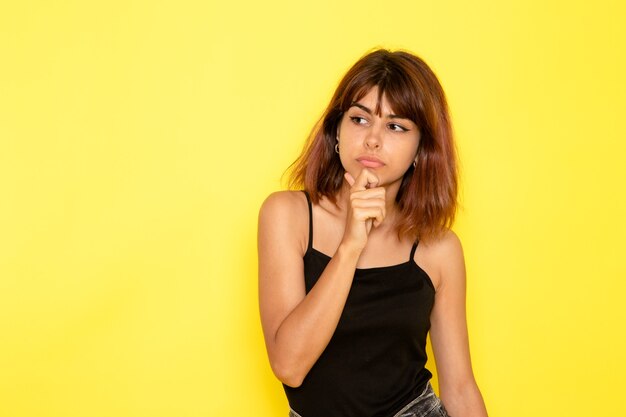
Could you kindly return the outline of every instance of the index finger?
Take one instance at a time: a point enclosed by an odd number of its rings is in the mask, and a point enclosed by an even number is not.
[[[377,186],[379,181],[378,177],[371,171],[366,168],[364,168],[357,177],[352,187],[353,190],[359,191],[364,190],[368,188],[372,188]]]

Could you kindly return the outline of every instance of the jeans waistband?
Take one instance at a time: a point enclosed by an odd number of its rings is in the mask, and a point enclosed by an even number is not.
[[[435,407],[437,406],[439,402],[436,399],[436,396],[430,383],[431,382],[427,382],[424,388],[420,394],[395,414],[394,413],[393,417],[399,417],[408,410],[412,407],[416,406],[416,404],[422,401],[429,400],[425,406],[431,408],[427,412],[431,411]],[[304,417],[292,409],[289,408],[289,417]],[[430,398],[432,396],[435,401],[431,401]]]
[[[399,417],[408,410],[416,405],[417,403],[426,401],[431,397],[436,398],[435,394],[430,382],[427,382],[426,385],[420,395],[414,399],[410,402],[392,417]],[[434,408],[438,404],[434,404],[430,409]]]

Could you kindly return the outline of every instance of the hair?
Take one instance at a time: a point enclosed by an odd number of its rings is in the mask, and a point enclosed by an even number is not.
[[[457,206],[458,179],[456,153],[447,102],[443,89],[435,74],[423,60],[411,53],[400,50],[394,52],[384,49],[376,49],[360,58],[348,71],[340,82],[327,108],[312,130],[301,154],[287,169],[291,170],[289,188],[304,188],[316,204],[323,195],[334,203],[344,180],[344,170],[340,160],[334,149],[338,126],[345,112],[374,87],[378,87],[378,102],[376,111],[379,115],[382,98],[385,97],[394,113],[402,115],[415,123],[421,133],[415,167],[411,166],[404,175],[396,197],[399,213],[395,226],[399,238],[407,236],[413,239],[422,239],[437,235],[453,224]]]

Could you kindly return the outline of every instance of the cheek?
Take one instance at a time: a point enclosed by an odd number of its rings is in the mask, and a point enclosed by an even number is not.
[[[339,126],[338,134],[339,140],[346,139],[346,141],[353,140],[358,133],[358,131],[353,123],[348,121],[349,122],[343,121]]]
[[[344,135],[350,132],[353,126],[351,122],[350,124],[350,119],[346,116],[344,116],[338,125],[338,130],[337,132],[340,138]]]
[[[412,162],[416,158],[419,145],[419,138],[415,138],[408,143],[406,151],[407,156],[411,161]]]
[[[398,146],[391,151],[395,156],[394,160],[394,164],[399,172],[408,170],[415,159],[417,151],[417,145],[411,144],[403,144],[402,146]]]

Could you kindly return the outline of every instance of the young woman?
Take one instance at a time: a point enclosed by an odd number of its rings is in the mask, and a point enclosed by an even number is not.
[[[407,52],[379,49],[364,56],[345,74],[323,116],[310,135],[308,145],[293,166],[291,184],[304,190],[275,192],[267,198],[260,209],[258,242],[260,312],[267,350],[273,372],[283,384],[289,403],[291,417],[402,417],[417,416],[485,417],[487,413],[471,367],[465,312],[465,266],[460,241],[450,229],[457,205],[457,165],[447,104],[442,87],[431,69],[419,58]],[[426,338],[429,330],[437,366],[440,394],[437,398],[430,384],[431,374],[426,368]]]

